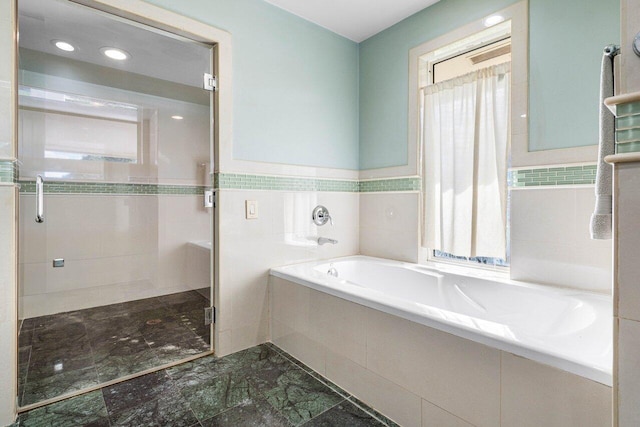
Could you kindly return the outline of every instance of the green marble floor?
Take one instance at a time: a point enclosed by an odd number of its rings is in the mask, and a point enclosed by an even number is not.
[[[389,420],[274,345],[265,344],[221,358],[211,356],[203,358],[21,414],[14,426],[63,427],[70,426],[169,426],[173,427],[276,426],[363,426],[397,426]]]
[[[20,406],[24,406],[77,391],[161,365],[174,362],[208,351],[210,347],[210,326],[205,326],[203,309],[210,305],[206,292],[198,290],[183,292],[151,298],[27,319],[22,322],[19,333],[19,366],[18,397]]]

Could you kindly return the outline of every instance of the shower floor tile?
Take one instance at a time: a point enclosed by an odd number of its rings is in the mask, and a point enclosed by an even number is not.
[[[144,426],[222,427],[231,426],[307,426],[382,426],[395,427],[395,424],[272,344],[264,344],[221,358],[208,356],[171,368],[143,376],[86,394],[21,414],[16,424],[20,426]]]
[[[161,365],[174,362],[210,350],[210,328],[204,325],[204,307],[211,305],[204,296],[208,291],[198,290],[58,314],[26,319],[22,323],[19,335],[19,404],[23,406],[69,393]],[[159,420],[166,413],[158,414]],[[127,415],[135,420],[135,414]]]

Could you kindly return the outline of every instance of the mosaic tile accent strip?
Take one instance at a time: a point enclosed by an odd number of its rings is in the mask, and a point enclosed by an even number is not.
[[[512,187],[552,186],[567,185],[591,185],[595,183],[597,167],[596,165],[584,165],[580,166],[558,167],[514,170],[510,172],[510,180]]]
[[[616,152],[619,153],[623,153],[640,152],[640,141],[633,141],[635,142],[631,142],[622,144],[616,144]]]
[[[359,181],[359,192],[374,192],[407,191],[421,191],[421,178],[417,177],[413,177],[409,178],[386,179],[378,180]]]
[[[616,153],[621,153],[640,152],[640,102],[633,102],[617,105],[615,109],[616,113]]]
[[[200,195],[204,194],[204,186],[159,185],[157,184],[132,184],[110,183],[76,182],[50,182],[45,182],[45,193],[72,194],[124,194],[147,195]],[[21,193],[35,193],[35,181],[19,181]]]
[[[393,191],[419,191],[421,187],[420,178],[396,178],[366,181],[321,179],[309,178],[267,176],[243,174],[237,174],[215,173],[214,178],[214,187],[222,189],[280,190],[285,191],[325,191],[348,192],[370,192]]]
[[[616,106],[616,113],[617,117],[622,117],[630,115],[640,114],[640,102],[632,102],[630,103],[620,104]]]
[[[256,175],[240,174],[217,173],[214,177],[214,187],[222,189],[240,189],[263,190],[307,191],[323,191],[346,192],[358,192],[358,181],[321,179]]]
[[[6,160],[0,160],[0,183],[13,183],[17,180],[18,172],[17,166],[14,161]]]

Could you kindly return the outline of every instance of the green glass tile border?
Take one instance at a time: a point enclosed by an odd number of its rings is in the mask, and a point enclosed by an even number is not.
[[[635,127],[637,128],[633,128],[622,130],[616,130],[616,143],[620,144],[622,143],[635,142],[640,141],[640,127]]]
[[[633,141],[635,142],[631,142],[622,144],[616,144],[616,153],[625,153],[640,152],[640,141]]]
[[[214,174],[214,187],[221,189],[273,190],[296,191],[353,192],[358,192],[359,188],[358,181],[309,178],[287,177],[260,175],[221,173]]]
[[[640,102],[629,102],[631,103],[620,104],[616,106],[616,116],[621,117],[640,113]]]
[[[113,183],[73,182],[45,182],[45,193],[56,194],[121,194],[144,195],[199,195],[204,194],[205,186],[199,186],[168,185],[150,184],[135,184]],[[35,193],[35,181],[19,181],[21,193]]]
[[[215,173],[214,178],[214,188],[227,189],[340,192],[413,192],[421,190],[421,177],[409,177],[356,181],[357,180],[339,180],[258,175]],[[47,181],[45,185],[45,192],[64,194],[124,194],[147,195],[170,194],[183,195],[202,195],[206,186],[194,186],[172,185],[78,182],[65,182]],[[595,184],[596,165],[522,169],[509,171],[509,187],[519,187]],[[16,182],[17,172],[15,165],[11,162],[0,162],[0,182]],[[17,181],[20,185],[20,193],[35,193],[35,181]]]
[[[359,181],[359,192],[388,192],[411,191],[421,191],[421,178],[417,177],[411,177],[407,178],[386,179]]]
[[[7,160],[0,160],[0,183],[15,183],[17,180],[18,172],[17,165],[15,161]]]
[[[622,117],[616,117],[616,130],[618,131],[636,128],[640,128],[640,114],[633,115]]]
[[[340,180],[309,178],[287,177],[262,175],[217,173],[214,176],[214,187],[222,189],[272,190],[291,191],[321,191],[344,192],[372,192],[417,191],[421,190],[421,181],[420,177],[398,178],[360,181],[352,180]]]
[[[509,181],[512,187],[554,186],[565,185],[591,185],[595,183],[597,167],[594,163],[588,165],[559,167],[537,168],[513,170],[510,173]]]

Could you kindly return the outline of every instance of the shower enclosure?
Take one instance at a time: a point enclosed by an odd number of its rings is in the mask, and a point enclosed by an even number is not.
[[[212,251],[213,209],[204,194],[211,189],[214,47],[64,0],[18,0],[19,28],[19,118],[18,122],[20,203],[19,210],[19,405],[24,409],[212,352],[212,328],[205,318],[212,303]]]

